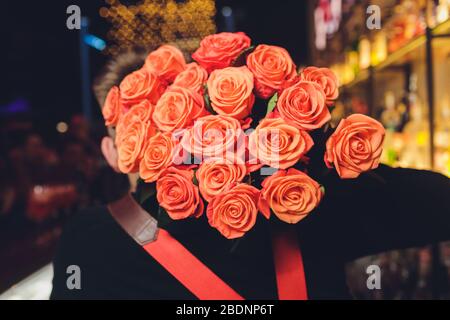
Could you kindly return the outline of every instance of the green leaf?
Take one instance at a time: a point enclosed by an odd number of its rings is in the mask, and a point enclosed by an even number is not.
[[[322,184],[320,187],[320,189],[323,195],[325,195],[325,188]]]
[[[276,106],[278,98],[278,94],[276,93],[275,93],[268,102],[266,115],[273,111]]]
[[[242,51],[232,63],[231,66],[234,67],[238,67],[246,65],[246,59],[247,55],[251,53],[255,48],[255,46],[250,46],[250,47]]]
[[[196,173],[198,169],[194,169],[193,180],[193,184],[197,186],[199,185],[198,178],[197,180]]]
[[[203,95],[205,103],[205,106],[208,112],[210,112],[212,114],[217,114],[213,109],[211,105],[209,96],[208,91],[207,85],[205,83],[204,88],[204,95]]]

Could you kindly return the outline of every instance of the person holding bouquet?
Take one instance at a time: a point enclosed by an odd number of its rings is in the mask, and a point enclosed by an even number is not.
[[[337,78],[330,69],[311,66],[299,71],[285,48],[266,44],[252,45],[249,37],[241,32],[216,34],[205,37],[192,56],[193,62],[187,63],[182,52],[172,45],[163,45],[143,58],[135,53],[120,56],[97,81],[96,90],[110,135],[103,139],[101,149],[109,165],[117,171],[129,175],[133,191],[107,205],[86,210],[75,217],[66,227],[54,262],[55,272],[52,299],[293,299],[342,299],[351,297],[346,285],[344,267],[347,262],[362,256],[389,250],[429,244],[450,239],[450,182],[446,177],[432,172],[388,167],[379,164],[384,138],[384,129],[379,122],[360,113],[343,118],[336,128],[329,127],[330,113],[339,94]],[[77,265],[81,271],[81,288],[68,289],[66,269],[71,265]]]

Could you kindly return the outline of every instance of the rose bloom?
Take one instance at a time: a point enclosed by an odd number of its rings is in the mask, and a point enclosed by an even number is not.
[[[148,72],[144,69],[139,70],[135,71],[125,77],[120,84],[121,99],[123,106],[127,109],[131,106],[137,104],[143,100],[149,100],[152,104],[156,104],[156,103],[164,91],[165,90],[165,86],[159,79],[155,74]]]
[[[144,67],[148,71],[158,76],[159,78],[168,83],[172,83],[177,75],[181,72],[185,70],[186,64],[183,54],[179,49],[173,46],[169,45],[162,45],[156,50],[151,52],[146,58]]]
[[[325,93],[326,99],[326,104],[329,106],[333,105],[335,100],[339,97],[339,89],[338,80],[336,76],[333,71],[327,68],[308,67],[303,69],[300,75],[300,79],[304,81],[309,81],[314,82],[320,85]]]
[[[154,129],[152,129],[149,122],[140,121],[137,119],[126,126],[118,135],[116,131],[116,143],[118,154],[118,168],[123,173],[133,173],[139,171],[139,164],[146,146],[146,143],[149,137],[154,133]]]
[[[102,110],[102,114],[104,118],[106,126],[116,126],[122,113],[120,99],[120,92],[118,86],[113,86],[109,91],[105,100]]]
[[[177,129],[185,128],[192,125],[195,119],[206,114],[206,110],[204,107],[204,101],[201,95],[191,90],[180,87],[174,87],[172,86],[163,94],[157,103],[153,115],[153,121],[161,131],[171,132]]]
[[[318,206],[322,198],[323,194],[319,184],[314,180],[304,173],[294,168],[286,170],[279,170],[273,175],[268,177],[262,182],[261,199],[260,205],[263,210],[269,210],[269,207],[277,217],[284,222],[293,224],[298,222],[304,218],[313,210]]]
[[[212,108],[218,115],[227,115],[235,118],[239,120],[243,119],[250,114],[255,100],[253,93],[253,76],[246,66],[241,67],[230,67],[213,71],[210,75],[207,83],[209,96]]]
[[[272,96],[278,91],[285,87],[287,82],[293,81],[296,77],[296,67],[289,54],[285,49],[277,46],[263,45],[258,45],[254,51],[247,56],[247,66],[253,74],[255,79],[255,91],[258,96],[264,99],[266,99]]]
[[[232,33],[226,32],[221,32],[223,33],[214,34],[207,36],[201,40],[199,48],[192,54],[192,58],[210,73],[214,70],[224,68],[230,66],[233,61],[237,58],[242,51],[250,47],[251,40],[245,33],[241,32]]]
[[[173,83],[173,86],[178,86],[189,89],[193,91],[200,93],[198,94],[203,94],[203,87],[206,82],[208,75],[207,71],[202,67],[197,64],[198,63],[193,62],[193,63],[188,64],[185,70],[178,74]]]
[[[163,171],[156,183],[157,195],[157,200],[160,206],[165,209],[170,218],[174,220],[184,219],[192,216],[197,218],[203,215],[204,205],[200,197],[198,187],[193,184],[193,170],[182,170],[175,167],[169,167]]]
[[[258,204],[260,197],[260,191],[251,185],[245,184],[237,184],[226,191],[214,197],[208,205],[206,213],[207,213],[208,221],[211,226],[215,228],[224,236],[229,239],[232,239],[241,237],[255,225],[258,212]],[[269,216],[264,217],[269,218]]]
[[[246,174],[246,168],[245,164],[231,164],[226,162],[219,158],[217,161],[212,161],[202,162],[196,172],[196,176],[199,184],[200,193],[207,202],[209,202],[216,196],[224,192],[229,186],[242,181]]]
[[[354,114],[345,119],[341,120],[334,133],[331,135],[326,144],[326,152],[324,158],[326,165],[330,168],[334,165],[339,176],[344,179],[355,178],[361,173],[378,167],[382,149],[385,133],[384,127],[377,121],[367,116],[360,114]]]
[[[145,182],[150,183],[156,181],[164,169],[168,167],[173,163],[174,151],[176,145],[176,141],[172,137],[171,133],[157,133],[149,139],[143,154],[139,169],[140,176]]]
[[[116,135],[120,135],[123,130],[132,123],[136,121],[144,122],[149,124],[151,121],[152,114],[154,110],[154,106],[147,100],[143,100],[136,105],[131,106],[129,110],[125,114],[121,116],[117,124],[116,129]],[[153,124],[150,125],[153,130],[155,129]]]
[[[277,103],[277,110],[282,118],[291,122],[298,127],[304,130],[313,130],[321,127],[331,119],[331,115],[326,104],[326,98],[322,88],[315,82],[301,81],[284,90],[279,97]]]
[[[255,130],[250,134],[249,141],[249,150],[261,163],[274,168],[286,169],[296,164],[300,159],[304,155],[309,151],[314,144],[313,140],[306,131],[302,130],[280,118],[264,118],[259,124]]]
[[[239,121],[232,117],[219,115],[209,115],[197,119],[194,124],[183,136],[180,143],[184,150],[188,151],[198,159],[211,159],[215,158],[226,159],[236,163],[240,159],[237,159],[239,148],[237,148],[237,142],[241,143],[245,151],[245,136]]]

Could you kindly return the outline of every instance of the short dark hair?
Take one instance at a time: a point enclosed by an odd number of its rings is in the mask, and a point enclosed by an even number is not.
[[[110,89],[114,86],[118,86],[123,79],[125,77],[130,73],[141,68],[145,61],[146,55],[146,51],[142,49],[133,49],[118,54],[107,63],[100,74],[94,79],[93,90],[100,107],[102,108],[107,95]]]

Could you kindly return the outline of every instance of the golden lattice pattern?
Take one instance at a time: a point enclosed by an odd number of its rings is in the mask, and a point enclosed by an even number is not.
[[[167,0],[146,0],[140,1],[133,5],[124,5],[118,0],[106,0],[107,7],[102,7],[99,12],[101,16],[110,22],[112,26],[107,35],[108,45],[105,51],[109,54],[114,55],[123,50],[137,46],[147,48],[153,48],[163,43],[175,43],[178,47],[186,52],[192,52],[198,46],[200,39],[209,34],[215,33],[216,29],[214,18],[216,10],[214,0],[187,0],[183,1]]]

